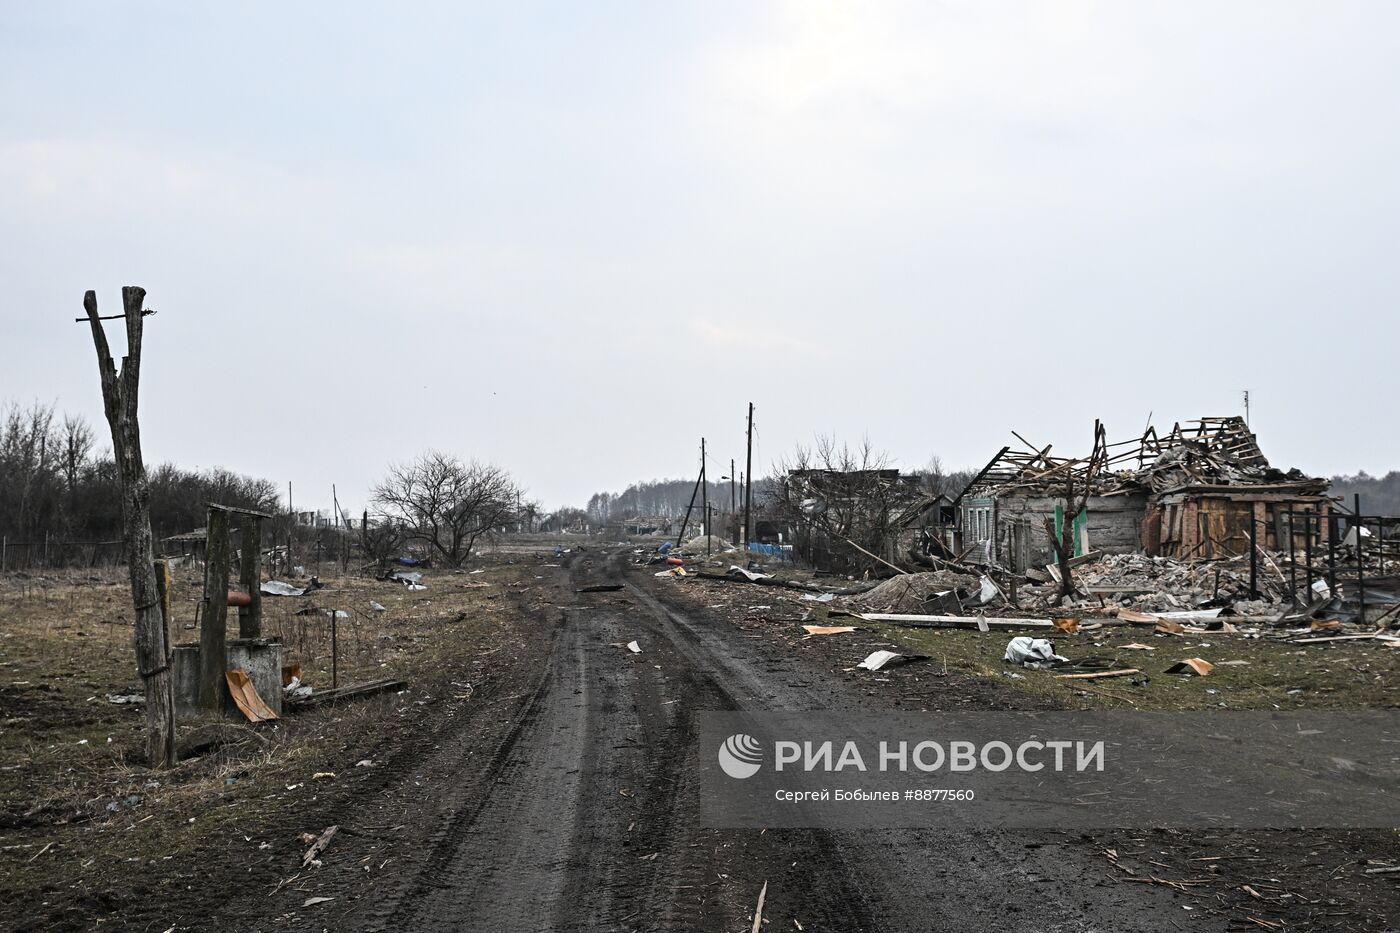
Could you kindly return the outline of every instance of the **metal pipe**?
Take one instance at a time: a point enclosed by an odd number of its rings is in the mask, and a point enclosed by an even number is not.
[[[337,623],[339,610],[332,608],[331,614],[332,667],[333,683],[333,688],[338,687],[338,628]]]

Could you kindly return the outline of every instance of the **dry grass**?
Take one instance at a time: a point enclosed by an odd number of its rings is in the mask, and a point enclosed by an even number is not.
[[[286,715],[280,722],[258,726],[211,718],[179,723],[181,745],[217,737],[220,743],[167,772],[150,771],[143,764],[140,706],[113,705],[107,695],[138,693],[129,592],[119,572],[61,574],[0,580],[0,873],[6,874],[8,891],[0,906],[15,898],[82,899],[90,889],[101,889],[106,873],[140,861],[168,862],[209,843],[211,833],[238,833],[276,814],[296,811],[303,796],[317,793],[315,773],[353,768],[357,756],[372,757],[376,738],[415,720],[425,695],[466,703],[491,654],[516,645],[527,616],[509,593],[529,593],[537,584],[538,560],[526,555],[502,555],[477,562],[484,573],[427,572],[425,591],[360,577],[329,576],[326,587],[305,598],[265,598],[263,635],[283,639],[287,663],[302,663],[304,681],[322,690],[331,684],[331,620],[324,610],[340,609],[350,614],[337,622],[340,684],[392,676],[410,681],[411,693]],[[196,571],[179,571],[175,583],[174,641],[197,641],[194,618],[203,585]],[[230,611],[229,636],[237,635],[237,611]]]

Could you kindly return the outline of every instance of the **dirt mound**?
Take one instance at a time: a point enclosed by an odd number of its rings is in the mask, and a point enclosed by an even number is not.
[[[859,605],[872,611],[889,612],[915,612],[922,608],[926,601],[940,593],[960,587],[977,587],[977,579],[970,576],[941,571],[909,574],[892,577],[871,590],[851,598]]]

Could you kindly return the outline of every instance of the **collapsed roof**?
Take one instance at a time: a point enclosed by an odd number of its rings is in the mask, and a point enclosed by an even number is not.
[[[1324,478],[1310,477],[1296,469],[1284,471],[1271,466],[1258,446],[1257,439],[1241,417],[1206,417],[1176,425],[1163,437],[1150,426],[1139,439],[1108,444],[1102,424],[1096,423],[1094,450],[1088,458],[1064,458],[1051,455],[1051,447],[1037,448],[1013,432],[1025,449],[1004,448],[971,485],[983,494],[1001,496],[1063,496],[1069,483],[1077,493],[1088,487],[1095,496],[1147,493],[1158,495],[1186,492],[1241,491],[1240,486],[1253,491],[1309,496],[1325,494],[1330,482]]]

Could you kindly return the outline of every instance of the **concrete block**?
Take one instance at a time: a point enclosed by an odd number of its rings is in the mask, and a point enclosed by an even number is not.
[[[281,672],[283,661],[283,645],[276,639],[255,639],[229,639],[226,644],[226,670],[242,669],[248,672],[251,681],[266,704],[280,716],[283,709]],[[196,644],[176,645],[172,652],[172,668],[177,716],[196,715],[204,711],[198,706],[200,645]],[[242,714],[230,699],[224,713],[242,719]]]

